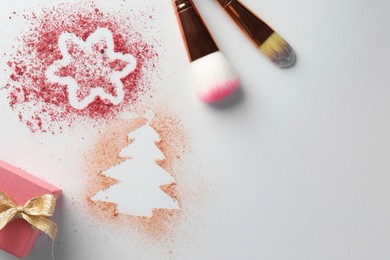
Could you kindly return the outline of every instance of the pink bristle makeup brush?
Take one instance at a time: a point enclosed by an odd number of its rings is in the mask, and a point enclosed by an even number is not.
[[[191,63],[191,68],[195,91],[200,99],[204,102],[211,103],[219,100],[231,94],[240,84],[240,79],[236,71],[225,57],[220,51],[213,38],[207,28],[196,8],[191,0],[173,0],[174,5],[181,29],[183,40],[186,44],[188,56]]]

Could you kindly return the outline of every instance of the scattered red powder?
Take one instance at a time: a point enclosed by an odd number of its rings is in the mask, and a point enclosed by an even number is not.
[[[84,99],[90,94],[90,90],[97,87],[101,87],[107,93],[115,97],[117,96],[116,87],[113,83],[111,77],[113,72],[122,71],[128,63],[118,59],[111,60],[105,53],[107,46],[103,45],[99,46],[96,44],[92,46],[92,52],[88,52],[73,42],[67,43],[67,51],[71,60],[68,65],[62,67],[54,73],[61,77],[70,77],[74,79],[78,85],[77,96],[78,100],[80,101]]]
[[[122,13],[114,11],[101,11],[91,2],[85,2],[60,4],[52,8],[43,9],[39,14],[25,14],[24,18],[28,29],[15,40],[19,45],[13,47],[12,53],[6,53],[9,58],[8,65],[10,69],[9,82],[2,88],[8,91],[9,103],[12,109],[18,113],[19,119],[29,127],[32,131],[49,132],[53,133],[62,130],[64,126],[71,126],[77,119],[94,120],[95,124],[101,120],[107,121],[115,117],[119,111],[135,107],[141,96],[145,94],[149,96],[153,95],[153,90],[149,82],[156,72],[156,64],[158,56],[151,40],[147,42],[140,32],[133,24],[144,18],[143,32],[152,18],[138,15],[130,10]],[[106,28],[112,32],[114,43],[114,52],[133,55],[137,61],[137,66],[135,70],[122,79],[125,94],[124,101],[116,106],[106,100],[102,100],[98,97],[86,109],[78,110],[69,105],[67,86],[49,82],[45,75],[47,68],[56,61],[62,58],[58,44],[59,35],[64,32],[72,33],[84,40],[99,28]],[[90,77],[78,75],[80,81],[87,81],[96,74],[96,71],[90,71]],[[124,65],[114,62],[109,65],[117,69]],[[72,75],[72,70],[62,71],[63,75]],[[97,83],[99,78],[91,82]]]

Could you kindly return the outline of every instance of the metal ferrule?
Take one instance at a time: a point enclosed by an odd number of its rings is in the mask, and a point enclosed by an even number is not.
[[[234,0],[218,0],[216,1],[220,2],[221,5],[225,8],[229,6],[233,1],[236,1]]]
[[[261,45],[274,31],[264,22],[260,19],[248,8],[239,1],[237,0],[216,0],[224,9],[234,21],[242,30],[257,46],[261,46]]]
[[[186,45],[190,61],[194,61],[219,50],[206,25],[197,10],[195,6],[191,0],[174,0],[174,5],[177,11],[177,15],[181,29],[184,41]]]
[[[177,13],[180,13],[187,10],[191,8],[193,8],[193,6],[191,2],[192,1],[186,0],[182,1],[178,0],[179,1],[175,1],[176,6],[177,10]]]

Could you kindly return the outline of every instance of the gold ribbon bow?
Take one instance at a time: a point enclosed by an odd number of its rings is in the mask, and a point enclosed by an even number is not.
[[[48,218],[52,217],[54,213],[56,205],[56,197],[50,194],[35,198],[31,199],[23,206],[18,206],[8,195],[1,191],[0,192],[0,231],[15,217],[23,219],[29,223],[32,227],[45,233],[51,238],[54,246],[54,242],[57,232],[57,225]]]

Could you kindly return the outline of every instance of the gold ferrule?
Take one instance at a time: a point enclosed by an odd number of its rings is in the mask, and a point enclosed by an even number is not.
[[[233,1],[236,1],[234,0],[216,0],[225,8],[226,8],[230,5],[231,5]]]
[[[177,13],[180,14],[180,13],[192,8],[193,8],[193,5],[191,1],[190,0],[184,1],[182,1],[178,0],[180,1],[175,1],[176,6],[177,10]]]
[[[213,38],[207,28],[207,27],[196,8],[192,0],[174,0],[174,4],[177,11],[178,22],[180,26],[183,38],[187,48],[189,59],[191,62],[195,60],[203,57],[209,54],[219,50]]]

